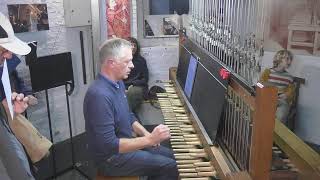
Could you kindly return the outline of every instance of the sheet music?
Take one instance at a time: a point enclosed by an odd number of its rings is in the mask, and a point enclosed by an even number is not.
[[[12,120],[13,118],[13,113],[12,96],[11,87],[10,82],[8,70],[7,66],[7,62],[5,59],[3,67],[3,71],[1,79],[4,89],[6,98],[6,99],[10,113],[11,117]]]

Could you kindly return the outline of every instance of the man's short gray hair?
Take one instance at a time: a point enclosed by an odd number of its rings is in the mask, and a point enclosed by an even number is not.
[[[123,50],[127,48],[132,48],[132,46],[130,42],[124,39],[118,38],[114,38],[112,39],[106,40],[100,47],[99,51],[100,61],[101,65],[107,59],[111,59],[118,60],[124,57]]]

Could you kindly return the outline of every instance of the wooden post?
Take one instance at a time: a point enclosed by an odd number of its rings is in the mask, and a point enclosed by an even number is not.
[[[256,86],[255,108],[253,114],[252,129],[251,149],[249,169],[249,173],[253,180],[266,180],[270,179],[270,172],[272,160],[273,133],[275,122],[275,117],[277,98],[277,90],[273,87],[265,87],[261,88]]]

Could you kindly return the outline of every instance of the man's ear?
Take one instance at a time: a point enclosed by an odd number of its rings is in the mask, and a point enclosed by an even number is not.
[[[107,61],[106,59],[104,63],[107,65],[113,65],[114,64],[113,60],[109,59]]]
[[[116,65],[115,64],[115,61],[113,60],[108,60],[108,63],[112,66]]]

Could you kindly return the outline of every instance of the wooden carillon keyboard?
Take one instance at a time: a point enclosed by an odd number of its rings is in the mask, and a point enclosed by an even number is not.
[[[203,147],[199,137],[194,127],[190,118],[186,112],[185,108],[183,104],[176,93],[175,89],[169,81],[164,84],[166,93],[157,93],[158,100],[164,117],[164,123],[170,128],[171,138],[170,140],[172,149],[173,149],[175,158],[177,163],[179,174],[180,180],[202,180],[217,179],[217,173],[208,156]]]
[[[206,172],[197,166],[199,162],[207,162],[212,168],[211,174],[205,174],[212,178],[216,178],[218,173],[219,179],[234,180],[302,180],[306,179],[315,180],[320,179],[320,156],[283,124],[275,118],[277,103],[277,91],[276,87],[265,86],[254,81],[259,77],[252,74],[260,67],[253,68],[252,64],[245,64],[241,55],[235,56],[239,51],[235,50],[234,54],[229,52],[233,48],[226,48],[224,53],[222,48],[206,49],[208,44],[199,42],[197,38],[190,37],[181,30],[179,45],[179,62],[177,68],[169,68],[169,78],[172,82],[164,84],[167,92],[158,95],[165,122],[171,128],[172,136],[172,144],[178,164],[181,178],[190,178],[194,176],[205,177],[201,173]],[[254,62],[250,59],[246,62]]]
[[[204,130],[200,125],[180,87],[175,78],[176,71],[174,68],[170,70],[170,81],[164,83],[166,93],[158,93],[157,96],[164,118],[165,123],[170,129],[171,137],[170,141],[177,162],[180,179],[187,180],[217,179],[236,180],[305,180],[303,179],[317,180],[320,176],[317,168],[320,161],[319,155],[314,152],[300,140],[282,124],[278,121],[273,121],[268,115],[273,114],[275,109],[270,107],[271,103],[266,103],[266,101],[275,101],[276,95],[270,96],[268,93],[276,94],[274,90],[269,88],[257,88],[255,96],[250,95],[247,91],[234,81],[230,80],[228,89],[225,95],[226,105],[222,117],[224,122],[220,124],[219,135],[215,146],[213,146],[206,141]],[[274,130],[272,124],[275,123]]]

